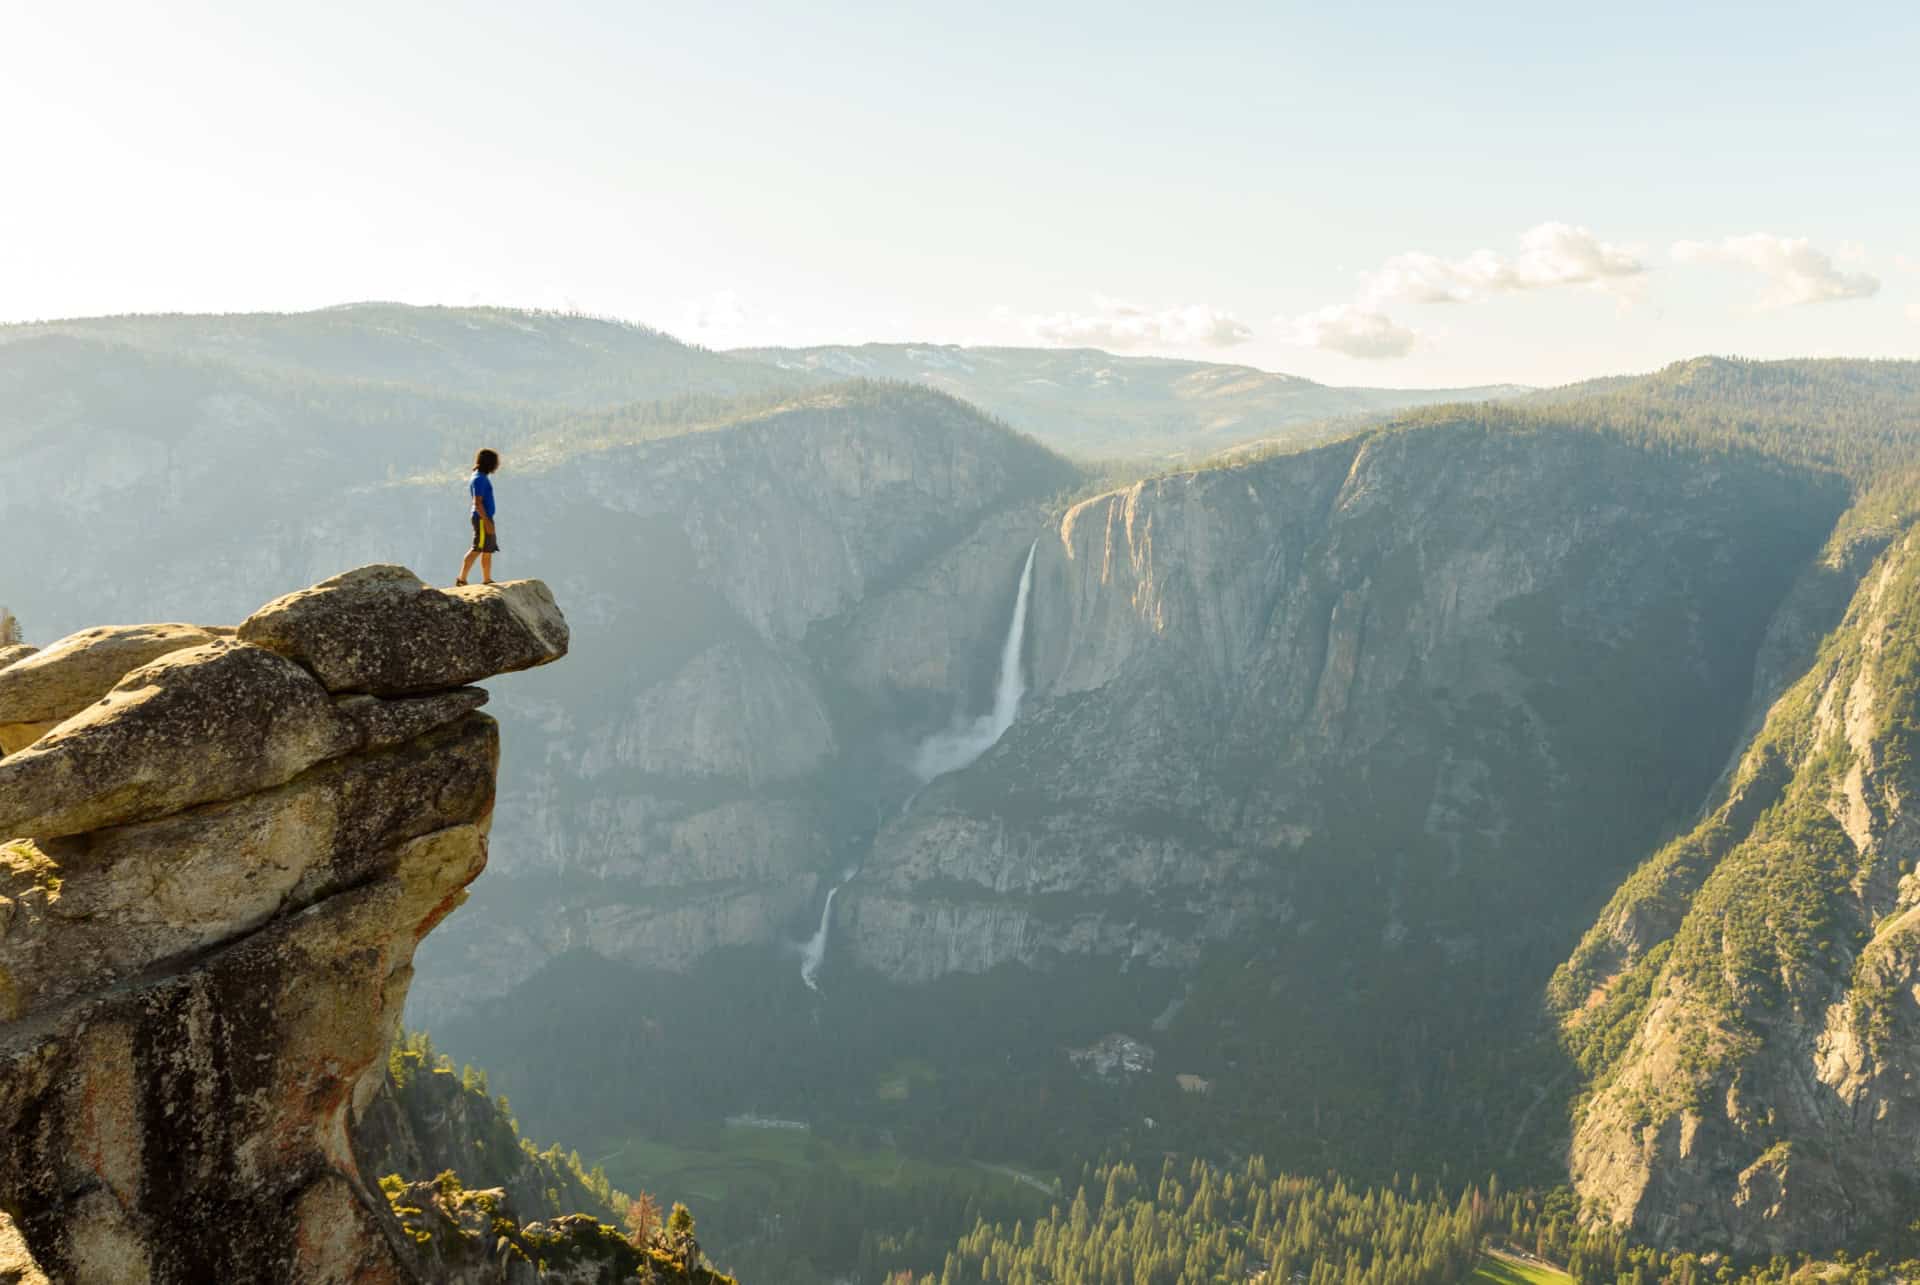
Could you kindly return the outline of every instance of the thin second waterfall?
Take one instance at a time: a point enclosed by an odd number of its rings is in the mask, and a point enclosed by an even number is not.
[[[1015,721],[1025,690],[1022,656],[1033,568],[1038,544],[1037,539],[1029,550],[1018,585],[1012,617],[1003,645],[993,707],[988,713],[974,719],[959,721],[951,728],[928,738],[917,750],[912,770],[924,782],[960,769],[974,762],[993,746]],[[817,930],[802,948],[801,979],[808,988],[818,991],[817,976],[825,956],[834,898],[854,872],[850,870],[827,894]]]

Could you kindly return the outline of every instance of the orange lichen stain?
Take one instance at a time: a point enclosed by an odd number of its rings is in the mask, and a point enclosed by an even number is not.
[[[131,1036],[124,1028],[106,1025],[88,1034],[83,1058],[91,1070],[81,1080],[76,1149],[79,1158],[126,1208],[138,1197],[142,1139],[137,1119]]]

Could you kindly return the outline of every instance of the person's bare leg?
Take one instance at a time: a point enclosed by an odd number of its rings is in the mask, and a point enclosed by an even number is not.
[[[493,583],[491,568],[492,553],[483,552],[479,555],[482,572],[483,583],[489,584]]]
[[[465,556],[456,583],[458,585],[464,585],[468,578],[469,573],[476,559],[479,555],[478,551],[470,550]]]

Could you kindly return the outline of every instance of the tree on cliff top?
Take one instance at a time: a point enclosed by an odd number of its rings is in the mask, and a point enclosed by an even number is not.
[[[651,1241],[653,1234],[660,1226],[659,1208],[655,1199],[650,1193],[643,1191],[631,1200],[625,1212],[625,1222],[628,1229],[630,1241],[638,1248],[643,1248]]]
[[[23,640],[18,621],[8,609],[0,605],[0,647],[20,644]]]

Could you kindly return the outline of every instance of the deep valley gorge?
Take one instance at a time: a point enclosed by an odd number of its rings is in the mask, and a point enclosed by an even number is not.
[[[0,526],[9,550],[0,599],[37,647],[94,626],[193,620],[193,647],[242,655],[276,645],[229,633],[270,600],[358,567],[399,565],[449,584],[464,535],[459,480],[475,439],[498,447],[502,579],[539,578],[566,638],[471,708],[351,752],[488,764],[439,815],[368,841],[369,852],[484,825],[398,919],[412,971],[346,1074],[361,1149],[423,1167],[446,1120],[525,1218],[644,1189],[693,1207],[715,1269],[788,1285],[930,1271],[977,1224],[1031,1227],[1102,1184],[1115,1208],[1174,1155],[1235,1173],[1343,1174],[1359,1187],[1563,1191],[1572,1228],[1743,1265],[1777,1254],[1911,1251],[1920,1169],[1920,859],[1904,810],[1920,754],[1920,362],[1692,360],[1646,376],[1540,392],[1507,387],[1418,396],[1269,384],[1170,452],[1168,372],[1114,358],[1094,398],[1058,437],[1043,428],[1063,391],[969,367],[959,396],[892,366],[844,380],[859,350],[711,352],[638,328],[551,313],[371,306],[281,317],[140,318],[0,328]],[[1,837],[102,845],[308,781],[293,775],[77,820],[0,805]],[[1,798],[72,784],[41,762],[81,710],[9,703],[48,654],[0,653]],[[80,1187],[0,1182],[0,1204],[50,1271],[132,1234],[104,1213],[86,1245],[46,1230]],[[59,988],[21,891],[0,898],[0,1017]],[[489,1084],[467,1105],[426,1058],[422,1100],[370,1096],[404,1020]],[[331,683],[315,700],[435,700],[522,658],[465,673]],[[412,1186],[410,1228],[477,1219],[469,1200]],[[518,1132],[577,1151],[574,1164],[520,1162]],[[170,938],[123,966],[134,972],[208,944]],[[310,896],[259,913],[296,941]],[[828,1198],[869,1210],[841,1227],[817,1211]],[[130,1176],[114,1198],[160,1227]],[[363,1219],[372,1191],[325,1188]],[[24,1102],[0,1063],[0,1115]]]

